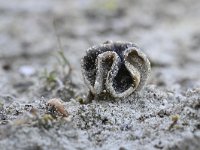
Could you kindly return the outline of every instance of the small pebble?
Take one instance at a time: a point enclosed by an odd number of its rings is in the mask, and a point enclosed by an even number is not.
[[[31,76],[35,74],[36,72],[35,68],[34,68],[31,66],[21,66],[19,69],[19,73],[22,75],[27,76]]]
[[[60,114],[64,117],[67,117],[68,115],[68,113],[65,109],[63,104],[59,98],[53,98],[55,99],[50,99],[47,103],[47,109],[50,110],[54,110]]]

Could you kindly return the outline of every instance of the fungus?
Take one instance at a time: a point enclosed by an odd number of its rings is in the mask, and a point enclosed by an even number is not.
[[[141,90],[145,84],[147,80],[150,73],[150,63],[148,59],[144,53],[135,44],[128,42],[117,42],[107,41],[102,44],[92,47],[87,50],[86,55],[82,59],[82,72],[84,80],[90,91],[94,96],[106,95],[110,95],[110,96],[115,98],[126,97],[133,93]]]

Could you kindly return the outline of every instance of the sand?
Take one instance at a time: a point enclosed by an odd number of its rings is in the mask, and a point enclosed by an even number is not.
[[[146,0],[134,1],[130,0],[124,1],[111,0],[98,2],[90,0],[84,1],[56,1],[46,0],[38,2],[31,0],[8,0],[0,2],[0,90],[0,150],[11,150],[15,149],[24,150],[78,149],[121,150],[143,149],[186,150],[195,150],[200,149],[200,56],[200,9],[200,2],[196,0],[179,0],[173,1],[169,0],[163,1],[156,0],[150,1]],[[90,46],[101,43],[107,40],[120,41],[129,41],[138,45],[150,59],[152,68],[150,80],[140,93],[134,93],[128,97],[119,99],[95,99],[89,103],[82,103],[86,98],[88,90],[83,81],[80,60]],[[60,98],[70,116],[64,118],[56,114],[49,113],[45,104],[52,98]],[[58,50],[60,50],[58,37],[65,55],[69,62],[72,69],[71,75],[66,77],[69,70],[68,66],[59,62]]]

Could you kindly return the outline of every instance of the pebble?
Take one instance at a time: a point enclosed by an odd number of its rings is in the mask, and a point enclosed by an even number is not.
[[[35,74],[36,72],[35,68],[31,67],[33,66],[29,66],[23,65],[25,66],[21,66],[19,69],[19,73],[24,76],[31,76]]]

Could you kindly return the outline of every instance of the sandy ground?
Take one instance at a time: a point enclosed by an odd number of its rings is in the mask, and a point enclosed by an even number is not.
[[[113,0],[100,2],[89,0],[65,1],[59,0],[55,1],[47,0],[40,1],[30,0],[1,0],[0,5],[0,129],[0,150],[10,150],[17,149],[21,150],[80,149],[106,149],[121,150],[144,149],[187,150],[195,150],[200,149],[200,32],[200,2],[196,0],[167,0],[163,1],[155,0],[133,0],[121,1]],[[85,54],[85,50],[93,45],[101,43],[107,40],[131,41],[141,47],[150,59],[152,67],[151,76],[147,85],[141,93],[133,94],[130,97],[113,101],[106,99],[98,101],[94,100],[88,104],[83,104],[82,100],[87,96],[87,89],[84,84],[80,68],[80,60]],[[55,97],[61,98],[65,108],[71,115],[67,118],[63,118],[49,114],[46,108],[47,101]],[[71,76],[66,78],[68,68],[58,62],[59,43],[56,37],[59,37],[66,57],[70,62],[72,70]],[[50,72],[55,72],[52,76]]]

